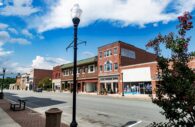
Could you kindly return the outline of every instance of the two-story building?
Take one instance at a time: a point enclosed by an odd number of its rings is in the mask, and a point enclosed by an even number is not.
[[[155,55],[144,50],[136,47],[132,45],[125,43],[121,41],[118,41],[113,43],[102,46],[98,48],[98,93],[105,90],[109,93],[117,93],[121,94],[124,90],[123,85],[123,77],[126,76],[126,73],[123,75],[122,71],[121,73],[121,68],[124,66],[138,64],[155,61],[156,55]],[[136,75],[136,73],[128,73],[127,75]],[[130,79],[129,81],[125,81],[127,82],[131,81]]]
[[[61,89],[61,66],[55,66],[54,68],[53,66],[52,75],[52,90],[54,91],[58,90],[59,92]]]
[[[98,77],[97,70],[97,56],[94,57],[85,59],[77,61],[77,91],[80,92],[96,92],[97,90]],[[73,82],[73,63],[69,63],[61,66],[61,75],[62,89],[65,90],[72,90]]]

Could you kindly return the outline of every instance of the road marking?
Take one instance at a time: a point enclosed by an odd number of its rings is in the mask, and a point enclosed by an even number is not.
[[[133,124],[128,126],[128,127],[132,127],[142,122],[141,120]]]

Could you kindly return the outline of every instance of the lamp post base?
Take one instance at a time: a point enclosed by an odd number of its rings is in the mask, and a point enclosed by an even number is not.
[[[77,122],[76,121],[72,121],[72,124],[71,122],[70,127],[77,127]]]
[[[0,99],[3,99],[4,97],[4,93],[2,91],[0,94]]]

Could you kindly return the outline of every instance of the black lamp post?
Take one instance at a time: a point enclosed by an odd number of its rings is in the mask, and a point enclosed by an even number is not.
[[[122,77],[122,96],[124,96],[124,86],[123,77],[123,73],[121,73]]]
[[[1,87],[0,99],[3,99],[4,95],[3,93],[4,81],[5,74],[6,68],[3,68],[3,75],[2,73],[3,78],[2,82]]]
[[[78,4],[75,4],[71,10],[72,14],[72,19],[74,26],[74,47],[73,45],[74,49],[74,58],[73,62],[74,60],[73,71],[73,101],[72,116],[72,121],[70,125],[70,127],[77,127],[78,123],[77,125],[76,118],[76,95],[77,83],[76,79],[77,75],[77,33],[78,27],[80,20],[80,18],[82,11],[79,6]]]

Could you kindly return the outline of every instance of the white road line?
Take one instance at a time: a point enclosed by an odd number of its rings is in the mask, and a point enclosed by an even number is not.
[[[128,127],[132,127],[142,122],[141,120],[133,124],[128,126]]]

